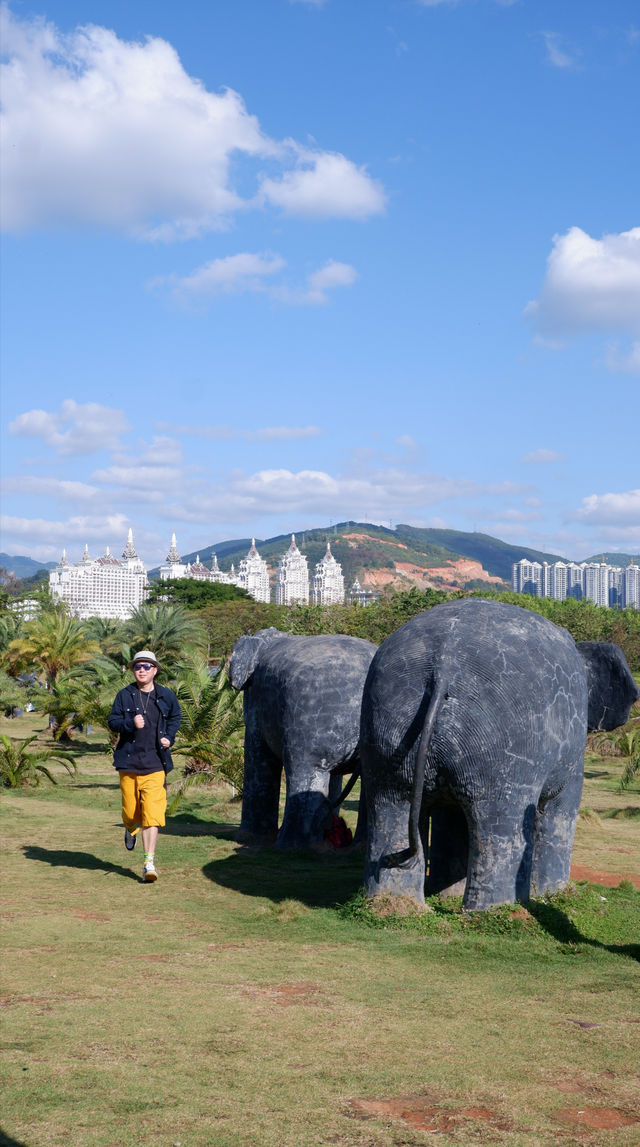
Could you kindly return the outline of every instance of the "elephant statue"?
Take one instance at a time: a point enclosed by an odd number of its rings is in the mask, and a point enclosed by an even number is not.
[[[353,773],[352,782],[360,775],[358,746],[361,701],[365,678],[377,646],[367,641],[347,636],[291,636],[272,628],[239,639],[233,647],[229,673],[232,687],[244,691],[245,747],[244,785],[240,833],[243,838],[275,839],[278,848],[305,848],[322,840],[332,811],[347,794],[350,783],[341,795],[342,776]],[[282,827],[277,831],[282,767],[286,778],[286,799]],[[361,819],[356,837],[363,835]]]
[[[425,871],[428,860],[427,893],[464,894],[464,907],[473,911],[557,889],[566,885],[582,787],[587,729],[611,729],[625,722],[639,692],[620,648],[606,643],[575,643],[569,632],[531,611],[495,601],[469,598],[439,605],[411,619],[381,645],[372,662],[364,689],[360,743],[362,775],[368,813],[365,883],[368,896],[383,892],[424,901]]]

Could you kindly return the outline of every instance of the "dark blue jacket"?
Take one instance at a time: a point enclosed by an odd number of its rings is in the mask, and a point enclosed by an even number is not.
[[[134,716],[140,711],[138,686],[132,683],[118,692],[108,719],[108,725],[111,730],[120,734],[119,740],[115,749],[113,765],[117,769],[127,770],[128,761],[134,745],[135,737]],[[170,751],[160,745],[160,737],[166,737],[173,744],[180,724],[181,712],[177,698],[170,689],[155,683],[156,702],[159,713],[157,749],[166,774],[173,769]]]

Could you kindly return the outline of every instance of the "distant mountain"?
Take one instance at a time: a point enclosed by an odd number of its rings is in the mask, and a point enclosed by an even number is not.
[[[640,554],[631,555],[631,554],[607,552],[600,551],[597,555],[580,560],[590,563],[600,563],[603,557],[606,563],[615,566],[622,567],[626,567],[633,561],[635,565],[640,565]]]
[[[523,558],[540,562],[546,561],[550,563],[567,559],[555,554],[548,553],[527,547],[511,545],[489,535],[474,532],[469,533],[446,529],[428,528],[423,529],[399,524],[396,528],[398,535],[431,544],[441,545],[450,551],[479,562],[487,572],[506,581],[511,582],[512,565]]]
[[[55,568],[57,564],[56,562],[39,562],[26,556],[21,555],[17,556],[4,553],[0,553],[0,566],[6,570],[7,574],[11,574],[16,578],[21,580],[32,576],[41,570],[49,570]]]
[[[373,588],[408,588],[412,585],[422,586],[436,585],[446,588],[462,587],[470,582],[497,583],[501,575],[483,566],[479,559],[466,553],[463,547],[454,546],[450,539],[472,537],[452,531],[440,531],[448,535],[443,545],[440,538],[427,536],[429,532],[402,526],[392,529],[367,523],[348,521],[329,527],[306,530],[296,535],[297,545],[307,557],[311,575],[315,565],[324,555],[328,541],[336,559],[341,563],[346,584],[350,586],[356,577],[366,586]],[[208,563],[215,551],[221,570],[229,571],[232,562],[237,567],[249,548],[250,538],[208,546],[199,551],[200,560]],[[261,555],[267,562],[274,577],[279,558],[289,547],[291,534],[283,534],[267,539],[257,539],[256,543]],[[182,555],[183,563],[194,561],[196,552]],[[159,576],[159,568],[148,571],[151,578]]]

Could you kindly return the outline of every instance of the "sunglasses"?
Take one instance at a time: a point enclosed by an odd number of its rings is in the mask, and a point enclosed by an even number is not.
[[[149,670],[156,667],[153,663],[143,662],[139,662],[134,664],[133,668],[134,672],[141,670]]]

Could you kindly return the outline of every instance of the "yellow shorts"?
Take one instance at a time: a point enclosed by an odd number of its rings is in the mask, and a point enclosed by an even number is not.
[[[164,826],[167,801],[166,795],[164,771],[143,775],[119,771],[122,802],[122,822],[133,834],[139,827]]]

